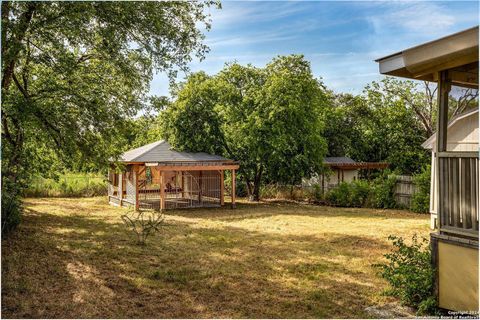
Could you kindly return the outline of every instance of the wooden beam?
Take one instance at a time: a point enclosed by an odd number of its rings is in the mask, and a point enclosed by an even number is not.
[[[239,165],[223,165],[215,166],[217,165],[207,166],[173,166],[161,165],[157,167],[159,171],[208,171],[229,170],[235,170],[239,168]]]
[[[437,207],[437,214],[439,225],[439,229],[441,229],[443,224],[444,206],[444,200],[441,195],[445,194],[443,189],[447,187],[440,178],[440,170],[444,169],[441,163],[438,154],[447,151],[447,138],[448,116],[448,100],[451,87],[451,83],[449,79],[449,75],[447,70],[438,72],[437,106],[438,104],[437,124],[436,151],[436,169],[435,176],[438,184]]]
[[[164,179],[165,179],[164,171],[160,171],[160,210],[164,210],[165,208],[165,183]]]
[[[223,206],[224,204],[224,171],[222,170],[221,169],[220,174],[221,175],[220,180],[221,185],[220,192],[220,205]]]
[[[181,191],[182,197],[183,198],[185,198],[185,189],[184,176],[184,172],[182,171],[180,171],[181,179],[181,185],[182,193]]]
[[[200,171],[199,174],[199,178],[198,182],[199,186],[199,194],[198,192],[199,201],[200,205],[202,202],[202,190],[203,192],[202,187],[203,189],[202,182],[202,171]]]
[[[325,191],[325,175],[326,174],[322,173],[322,195],[324,195]]]
[[[135,182],[135,194],[136,192],[135,201],[135,210],[139,210],[139,180],[138,169],[138,165],[135,165],[133,169],[133,173]]]
[[[235,169],[232,169],[232,186],[231,205],[232,209],[235,208],[236,204],[235,205],[236,189],[236,174]]]
[[[122,206],[123,196],[123,186],[124,188],[123,179],[123,173],[121,173],[123,172],[119,173],[119,191],[120,207]]]
[[[437,119],[437,140],[436,138],[437,146],[437,152],[442,152],[447,151],[447,137],[448,115],[448,100],[449,94],[451,87],[451,83],[449,77],[448,71],[441,71],[439,75],[438,88],[438,114]]]

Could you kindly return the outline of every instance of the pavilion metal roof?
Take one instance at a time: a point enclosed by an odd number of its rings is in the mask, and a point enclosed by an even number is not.
[[[164,140],[160,140],[128,151],[120,155],[120,161],[125,162],[149,162],[153,163],[158,162],[158,163],[173,162],[202,162],[217,161],[228,162],[233,161],[217,155],[213,155],[205,153],[196,153],[176,151],[172,149],[169,143]]]

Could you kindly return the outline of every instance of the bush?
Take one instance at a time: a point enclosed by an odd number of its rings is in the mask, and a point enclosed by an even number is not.
[[[417,189],[412,198],[411,208],[414,212],[423,213],[429,213],[430,198],[431,176],[431,168],[429,164],[418,174],[413,176],[413,181]]]
[[[415,234],[412,238],[412,242],[410,245],[406,244],[403,238],[391,235],[389,238],[393,243],[394,248],[391,252],[384,255],[388,262],[384,264],[378,264],[373,266],[380,269],[380,275],[390,283],[390,288],[385,293],[399,298],[403,304],[416,308],[419,314],[431,314],[435,313],[437,304],[434,294],[434,270],[431,264],[431,251],[428,240],[424,237],[420,242]]]
[[[314,184],[310,187],[307,187],[307,194],[306,192],[307,199],[309,202],[313,202],[318,203],[324,201],[324,194],[323,194],[321,186],[318,184]]]
[[[24,192],[24,196],[29,197],[89,197],[94,196],[107,195],[107,183],[101,174],[89,173],[68,173],[62,175],[57,179],[38,177],[33,178]]]
[[[6,235],[16,227],[20,223],[22,210],[21,202],[19,197],[15,194],[4,189],[2,190],[1,205],[1,218],[2,228],[1,226],[2,235]]]
[[[21,183],[14,183],[12,182],[4,176],[2,178],[1,212],[1,226],[2,236],[6,236],[19,224],[21,220],[22,209],[22,203],[20,197],[20,189]]]
[[[330,205],[344,207],[362,207],[366,204],[370,191],[370,187],[367,181],[357,180],[350,183],[342,182],[336,187],[327,192],[326,199]]]
[[[396,175],[392,174],[388,170],[375,179],[371,185],[368,207],[381,208],[385,209],[392,208],[396,208],[397,204],[395,198],[395,187],[397,179]]]
[[[271,199],[294,200],[301,201],[306,200],[310,197],[309,193],[307,189],[302,187],[291,185],[268,184],[270,185],[265,185],[260,187],[260,197],[263,199]]]

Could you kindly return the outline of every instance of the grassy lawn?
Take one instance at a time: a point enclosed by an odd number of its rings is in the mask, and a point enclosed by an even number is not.
[[[428,216],[393,210],[351,209],[282,203],[239,204],[237,209],[202,209],[167,212],[164,232],[149,239],[146,247],[136,245],[131,234],[127,233],[120,218],[123,209],[109,206],[105,197],[92,198],[60,198],[28,199],[22,224],[10,238],[2,241],[2,317],[83,318],[109,317],[166,318],[283,318],[368,317],[364,310],[368,306],[381,305],[392,300],[380,294],[386,285],[371,265],[382,260],[382,254],[389,250],[388,235],[393,234],[409,237],[414,233],[424,236],[428,236]]]

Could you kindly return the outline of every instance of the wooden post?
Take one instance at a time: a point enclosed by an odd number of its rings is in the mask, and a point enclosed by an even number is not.
[[[224,170],[221,170],[220,173],[221,177],[220,178],[221,189],[220,190],[220,205],[223,206],[224,204]]]
[[[182,171],[180,171],[181,177],[181,185],[182,193],[181,191],[182,197],[183,198],[185,198],[185,191],[184,176],[184,172]]]
[[[113,193],[111,173],[111,169],[109,167],[108,172],[108,198],[109,202],[110,200],[111,193]]]
[[[119,174],[119,188],[118,188],[120,203],[120,207],[122,207],[123,195],[123,172],[122,172],[120,173]]]
[[[139,179],[138,169],[138,165],[135,165],[133,169],[134,180],[135,186],[135,195],[136,193],[135,200],[135,210],[139,210],[139,184],[138,177]]]
[[[447,150],[447,137],[448,115],[448,100],[451,87],[451,83],[448,77],[448,71],[440,71],[438,75],[438,85],[437,93],[438,99],[437,106],[438,104],[437,127],[436,147],[435,156],[436,166],[435,175],[438,186],[438,194],[436,198],[437,204],[437,215],[439,231],[442,225],[442,216],[444,215],[443,200],[442,194],[444,194],[443,189],[447,187],[440,180],[440,170],[444,170],[443,166],[438,156],[438,152],[443,152]]]
[[[325,192],[325,175],[326,174],[322,173],[322,196]]]
[[[236,204],[235,205],[236,189],[236,182],[235,169],[232,169],[232,185],[231,206],[232,209],[235,208]]]
[[[164,210],[165,208],[165,178],[164,171],[160,171],[160,210]]]
[[[199,200],[200,205],[202,202],[202,187],[203,189],[202,182],[202,171],[199,171],[199,196],[198,194]]]

